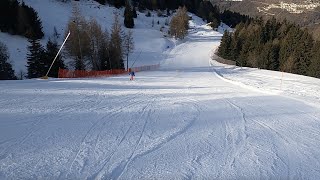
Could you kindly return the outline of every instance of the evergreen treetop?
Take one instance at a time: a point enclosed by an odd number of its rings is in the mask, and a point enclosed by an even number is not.
[[[280,22],[273,18],[264,22],[260,17],[253,20],[241,23],[236,26],[236,30],[232,33],[225,32],[222,38],[220,46],[218,50],[218,55],[224,58],[236,61],[238,65],[262,68],[272,70],[279,70],[304,75],[309,75],[319,77],[319,72],[318,74],[320,57],[318,50],[320,48],[320,44],[314,41],[312,37],[308,32],[308,31],[286,21]]]
[[[9,62],[9,54],[6,46],[1,42],[0,43],[0,80],[12,80],[17,79],[12,68],[12,66]]]
[[[128,0],[126,3],[126,6],[124,12],[124,23],[125,27],[129,28],[133,28],[134,26],[134,18],[133,9],[130,4]]]
[[[45,51],[41,44],[40,45],[39,39],[30,39],[28,40],[30,44],[28,47],[29,53],[28,51],[27,58],[27,65],[28,73],[27,77],[30,78],[37,78],[41,77],[45,75],[49,67],[48,63],[46,63]]]

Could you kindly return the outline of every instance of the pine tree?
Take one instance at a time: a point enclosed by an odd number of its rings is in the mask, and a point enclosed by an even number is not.
[[[124,23],[125,27],[129,28],[133,28],[134,26],[134,19],[133,15],[132,8],[129,2],[127,0],[126,5],[124,13]]]
[[[106,1],[107,0],[94,0],[103,5],[105,5]]]
[[[109,47],[109,54],[111,61],[112,59],[111,66],[112,68],[110,69],[124,69],[123,56],[123,45],[122,34],[123,34],[120,23],[119,22],[119,18],[117,14],[116,14],[114,18],[114,22],[112,26],[110,38]]]
[[[27,15],[28,19],[24,22],[18,21],[20,23],[25,23],[24,25],[26,29],[24,35],[24,36],[28,38],[41,39],[44,35],[42,28],[42,24],[41,20],[40,20],[37,12],[32,8],[24,4],[24,1],[21,6],[21,8],[23,8]]]
[[[269,61],[270,63],[268,65],[268,69],[272,70],[276,70],[279,71],[279,65],[280,67],[279,60],[279,54],[280,46],[279,41],[278,39],[274,39],[272,45],[271,51],[269,55]]]
[[[124,6],[125,4],[125,0],[114,0],[114,6],[119,9],[120,8]]]
[[[134,7],[138,7],[139,1],[140,0],[131,0],[133,8]]]
[[[56,41],[51,41],[53,40],[49,39],[46,46],[46,67],[50,68],[49,67],[50,64],[51,66],[51,64],[59,50],[58,45]],[[62,56],[60,55],[59,54],[55,61],[48,75],[50,77],[58,77],[58,74],[59,68],[63,69],[67,68],[66,67],[62,59]]]
[[[241,46],[241,49],[239,55],[239,59],[236,61],[238,66],[239,64],[242,67],[247,66],[248,62],[248,58],[251,52],[253,52],[251,41],[248,39],[248,35],[247,28],[244,28],[243,31],[245,31],[242,35],[241,40],[242,38],[243,42]]]
[[[295,73],[301,74],[303,75],[307,75],[309,66],[311,62],[310,59],[312,58],[312,54],[313,40],[311,36],[307,31],[307,29],[300,33],[303,33],[295,51],[297,55],[297,69]]]
[[[241,36],[240,33],[240,31],[241,33],[244,27],[244,23],[241,23],[237,25],[231,39],[231,56],[232,56],[230,60],[237,61],[240,54],[241,48],[242,50],[242,45],[243,41]]]
[[[290,28],[287,34],[282,41],[279,54],[280,54],[279,61],[280,59],[281,68],[285,71],[289,71],[293,73],[299,74],[306,75],[308,70],[308,66],[310,65],[311,54],[311,50],[313,45],[313,40],[310,34],[306,31],[301,30],[299,27],[295,26],[290,26]]]
[[[31,35],[32,33],[30,26],[30,22],[27,10],[27,6],[23,3],[21,7],[20,5],[18,8],[17,15],[17,22],[18,20],[16,27],[17,34],[24,35],[22,36],[27,36],[27,34]],[[31,38],[30,36],[29,38]]]
[[[230,60],[236,61],[238,58],[240,53],[242,42],[241,44],[241,40],[238,36],[234,35],[233,35],[231,39],[230,55],[230,57],[231,55]]]
[[[219,27],[219,23],[217,19],[216,18],[212,18],[212,22],[211,20],[210,26],[214,29]]]
[[[100,46],[98,50],[98,56],[100,64],[101,70],[110,70],[111,68],[111,62],[109,48],[109,43],[110,39],[108,31],[105,31],[104,34],[104,40]]]
[[[148,9],[157,10],[158,9],[157,2],[157,0],[149,0],[151,1],[150,4],[150,8]]]
[[[221,40],[221,43],[218,50],[218,55],[223,58],[228,59],[232,59],[231,50],[232,50],[231,47],[232,40],[231,35],[228,31],[225,31]]]
[[[86,67],[83,60],[77,57],[75,61],[75,65],[73,66],[75,66],[75,70],[85,70],[86,68]]]
[[[320,78],[320,50],[319,52],[320,46],[320,42],[318,41],[316,42],[315,42],[313,47],[312,50],[312,54],[311,63],[309,67],[308,74],[310,76],[311,76],[315,77]]]
[[[38,39],[30,39],[28,40],[30,44],[28,47],[29,52],[27,55],[27,65],[28,73],[27,77],[30,78],[36,78],[41,77],[45,75],[49,67],[46,61],[45,53],[44,49],[40,43]]]
[[[135,7],[133,6],[132,10],[133,16],[133,18],[137,18],[137,12]]]
[[[19,5],[19,2],[16,0],[0,0],[0,30],[3,32],[7,32],[11,34],[17,34],[16,26],[18,21],[17,17]]]
[[[140,12],[145,10],[147,8],[146,5],[147,7],[147,2],[146,1],[148,0],[139,0],[138,7],[138,9]]]
[[[40,19],[39,18],[36,11],[32,8],[28,6],[27,7],[23,1],[22,0],[21,6],[17,0],[1,0],[0,3],[0,30],[4,32],[7,32],[11,34],[16,34],[24,36],[28,38],[41,38],[44,36]]]
[[[262,45],[262,50],[260,54],[259,52],[258,58],[259,62],[258,63],[258,67],[261,68],[271,70],[279,70],[279,44],[278,40],[274,40],[276,41],[268,41],[266,44]]]
[[[14,70],[12,69],[12,65],[8,62],[9,58],[9,54],[7,48],[4,44],[0,42],[0,80],[12,80],[17,79],[14,73]]]

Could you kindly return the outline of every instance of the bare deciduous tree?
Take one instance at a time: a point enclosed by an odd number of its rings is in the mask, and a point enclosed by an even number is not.
[[[95,19],[87,21],[85,19],[81,14],[79,8],[75,5],[73,8],[73,12],[72,16],[69,21],[67,30],[71,32],[69,39],[66,44],[66,48],[70,56],[75,57],[75,64],[74,62],[75,69],[81,70],[88,69],[96,70],[119,69],[124,69],[124,65],[123,58],[125,54],[128,60],[129,54],[133,51],[134,45],[132,34],[131,30],[125,36],[122,30],[118,15],[117,13],[114,18],[114,22],[112,26],[110,36],[107,30],[103,31],[101,27]]]
[[[102,50],[101,48],[108,49],[106,46],[108,42],[108,36],[107,31],[103,32],[101,27],[97,22],[97,21],[93,19],[92,18],[88,24],[88,32],[90,43],[90,65],[91,65],[93,70],[101,70],[103,69],[102,65],[104,64],[101,61],[104,59],[101,59],[100,54]]]
[[[75,69],[84,70],[85,68],[85,58],[89,56],[90,54],[90,42],[88,34],[86,31],[88,26],[86,21],[84,17],[82,16],[79,8],[77,4],[74,3],[73,6],[72,16],[68,22],[66,34],[67,34],[70,30],[71,34],[66,44],[66,48],[69,54],[70,55],[76,58],[75,61]]]
[[[124,69],[123,58],[123,33],[119,19],[118,14],[115,14],[114,21],[113,25],[112,26],[110,38],[109,47],[109,51],[110,57],[112,61],[111,66],[112,64],[112,68],[117,69]]]
[[[127,59],[126,62],[127,60],[127,71],[129,68],[129,54],[133,52],[134,48],[134,43],[132,31],[128,30],[127,34],[125,35],[123,44],[124,48],[124,53]]]
[[[170,23],[170,34],[176,38],[178,39],[182,39],[187,35],[188,31],[187,31],[189,27],[187,11],[186,7],[180,8],[182,7],[180,7],[177,12],[175,16],[174,15]]]

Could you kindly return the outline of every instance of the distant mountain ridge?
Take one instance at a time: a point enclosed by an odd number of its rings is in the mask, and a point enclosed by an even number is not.
[[[218,5],[222,10],[227,9],[247,15],[254,17],[255,16],[261,16],[267,19],[273,17],[281,20],[286,19],[296,23],[303,27],[307,28],[313,33],[314,37],[320,40],[320,0],[259,0],[245,0],[239,1],[215,0],[211,0],[212,3]]]

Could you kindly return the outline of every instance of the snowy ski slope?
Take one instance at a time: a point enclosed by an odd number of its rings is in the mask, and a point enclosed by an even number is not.
[[[113,7],[101,5],[93,0],[82,0],[78,2],[74,1],[65,3],[54,0],[23,0],[27,5],[32,7],[37,11],[42,22],[43,28],[45,35],[41,42],[43,46],[45,46],[49,38],[52,38],[54,27],[56,28],[58,33],[60,34],[59,43],[62,44],[68,21],[72,14],[72,6],[77,4],[82,14],[87,20],[94,19],[101,25],[103,30],[108,30],[109,34],[114,20],[114,14],[119,14],[120,22],[123,22],[123,14],[124,8],[120,9],[117,9]],[[135,28],[132,29],[135,46],[134,52],[129,57],[129,67],[137,59],[135,66],[148,65],[152,65],[157,63],[165,57],[161,52],[172,46],[173,43],[162,37],[166,34],[168,28],[165,24],[166,20],[170,21],[170,17],[157,17],[156,12],[151,12],[152,17],[146,17],[144,13],[138,12],[138,17],[135,21]],[[0,41],[4,43],[8,47],[11,63],[17,75],[22,71],[26,74],[27,57],[28,51],[27,47],[29,44],[26,38],[19,36],[13,36],[6,33],[0,32]],[[70,64],[67,57],[66,52],[65,55],[66,65]],[[123,27],[124,34],[128,30]],[[162,26],[164,27],[162,32],[159,31]],[[152,21],[154,21],[154,25],[152,28]]]
[[[157,71],[137,73],[135,81],[130,81],[128,76],[94,79],[63,79],[12,81],[0,81],[0,179],[320,179],[320,111],[319,100],[320,80],[291,74],[285,74],[282,88],[280,89],[280,73],[255,69],[226,66],[210,60],[211,53],[220,43],[221,34],[210,30],[195,16],[191,24],[192,29],[184,42],[166,42],[174,47],[157,51],[161,58],[161,69]]]

